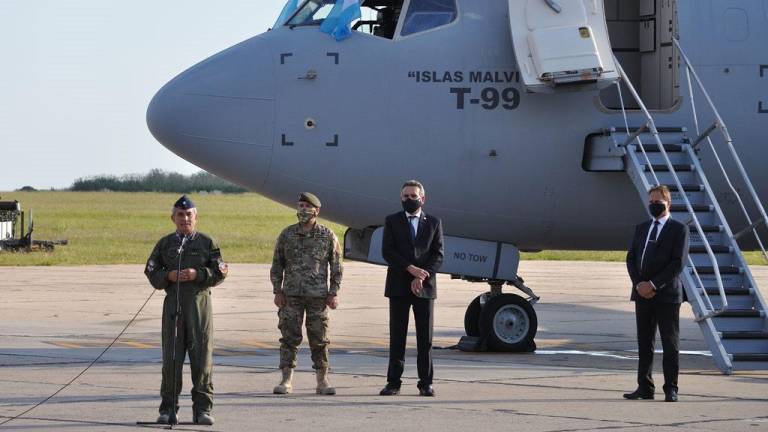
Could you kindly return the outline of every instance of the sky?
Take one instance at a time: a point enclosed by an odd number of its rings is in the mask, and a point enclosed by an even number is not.
[[[228,47],[265,31],[273,24],[285,0],[0,0],[0,191],[14,190],[26,185],[41,189],[69,187],[76,178],[103,174],[116,175],[143,173],[156,168],[188,174],[200,169],[175,155],[156,142],[146,127],[145,116],[148,103],[159,88],[188,67]]]

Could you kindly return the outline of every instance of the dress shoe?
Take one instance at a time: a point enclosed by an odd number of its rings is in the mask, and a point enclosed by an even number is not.
[[[384,388],[380,391],[380,395],[383,396],[391,396],[398,395],[400,392],[400,387],[396,387],[388,383],[387,383]]]
[[[433,385],[429,385],[419,388],[419,392],[420,396],[433,397],[435,396],[435,392],[433,387],[431,386]]]
[[[665,402],[677,402],[678,400],[678,396],[677,391],[673,390],[670,390],[665,392]]]
[[[156,423],[161,424],[166,424],[166,426],[169,422],[170,415],[166,412],[161,412],[158,417],[156,421]]]
[[[654,394],[651,392],[644,392],[638,389],[631,393],[626,393],[622,395],[626,399],[632,400],[645,399],[654,399]]]
[[[195,424],[204,425],[213,425],[214,423],[214,419],[209,412],[200,412],[195,415],[193,419],[193,423]]]

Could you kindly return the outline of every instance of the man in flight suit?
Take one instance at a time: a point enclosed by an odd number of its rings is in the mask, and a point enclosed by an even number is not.
[[[154,288],[166,290],[163,308],[162,323],[162,347],[163,355],[160,414],[156,422],[167,424],[172,410],[178,412],[178,399],[182,386],[182,370],[185,354],[189,355],[192,380],[193,420],[194,424],[211,425],[215,422],[211,412],[213,404],[212,363],[213,333],[211,287],[221,284],[227,275],[228,268],[221,256],[218,244],[209,236],[196,231],[197,211],[193,202],[184,194],[173,206],[171,218],[176,226],[176,231],[160,239],[148,259],[145,270],[145,274]],[[175,362],[173,357],[174,328],[177,300],[180,306]],[[176,388],[172,389],[173,381]]]

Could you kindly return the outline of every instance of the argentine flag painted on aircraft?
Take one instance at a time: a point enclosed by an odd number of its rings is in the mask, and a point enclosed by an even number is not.
[[[351,23],[355,20],[361,18],[361,9],[359,0],[337,0],[334,6],[321,25],[320,30],[331,35],[338,41],[345,39],[351,35]]]
[[[275,23],[273,27],[274,28],[284,25],[291,16],[297,9],[299,0],[288,0],[281,12]]]

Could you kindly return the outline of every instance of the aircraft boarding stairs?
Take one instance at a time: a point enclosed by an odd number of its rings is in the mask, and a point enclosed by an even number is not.
[[[674,219],[687,223],[691,232],[689,258],[683,270],[683,280],[688,299],[718,367],[727,374],[734,370],[757,369],[768,369],[768,321],[765,304],[728,223],[724,218],[716,198],[712,193],[696,152],[683,131],[663,130],[660,134],[665,154],[657,144],[644,144],[654,141],[651,133],[641,133],[637,135],[643,146],[636,142],[624,146],[626,168],[644,203],[647,199],[647,189],[656,184],[666,184],[672,192],[673,202],[671,212]],[[626,130],[613,130],[618,142],[623,143],[627,137]],[[669,160],[673,166],[671,170],[665,160]],[[690,208],[683,197],[687,197]]]
[[[654,185],[663,184],[669,187],[673,197],[672,217],[687,224],[691,232],[689,258],[685,263],[682,276],[688,300],[717,366],[726,374],[741,370],[768,369],[768,309],[737,242],[744,236],[753,235],[764,257],[768,257],[756,230],[767,221],[765,211],[737,156],[726,127],[676,39],[674,40],[685,63],[691,102],[693,98],[691,75],[709,104],[716,121],[700,133],[695,104],[693,110],[697,138],[689,139],[685,128],[656,128],[652,117],[616,59],[622,78],[645,115],[646,123],[639,128],[613,128],[607,131],[616,147],[622,152],[625,168],[645,205],[648,191]],[[704,144],[709,145],[720,172],[740,206],[747,225],[734,234],[722,211],[705,173],[699,155]],[[724,166],[736,165],[747,193],[741,192],[733,186]],[[716,130],[721,132],[725,142],[717,152],[710,136]],[[743,202],[751,197],[753,206],[758,209],[759,217],[752,219]],[[733,158],[733,164],[724,165],[719,156],[724,151]]]

